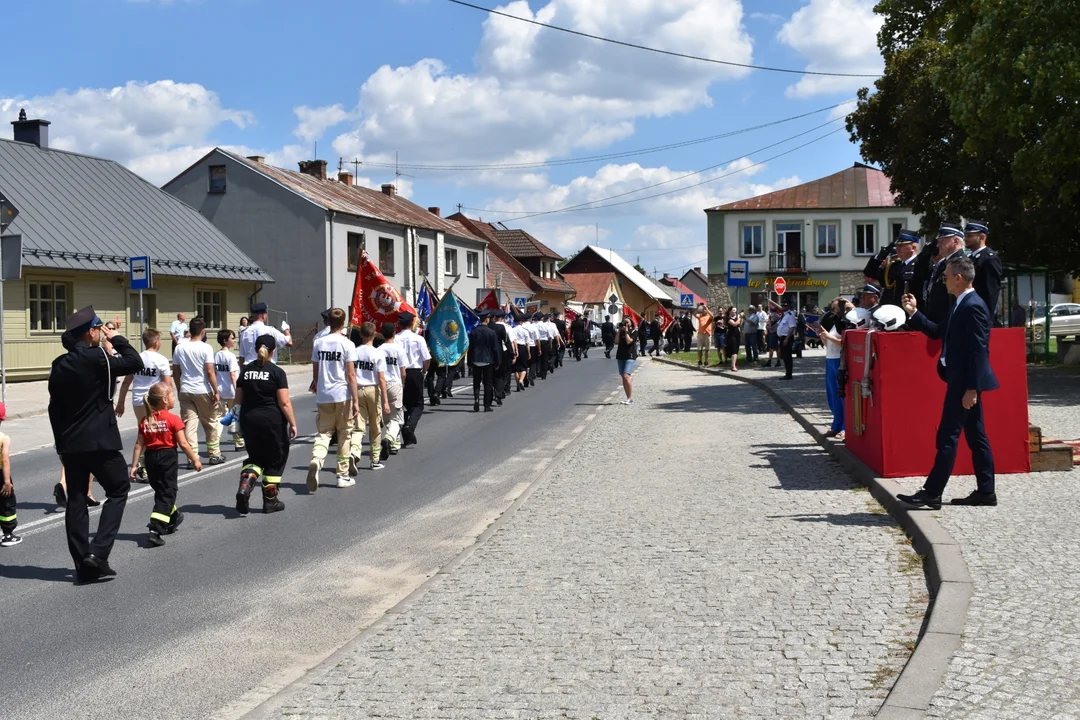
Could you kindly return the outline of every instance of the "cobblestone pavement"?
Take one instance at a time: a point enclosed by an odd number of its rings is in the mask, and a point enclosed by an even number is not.
[[[734,381],[653,363],[635,378],[636,405],[608,407],[516,514],[442,583],[342,656],[331,669],[294,694],[278,712],[291,718],[839,718],[872,717],[908,656],[927,602],[921,566],[891,519],[761,391]]]
[[[945,508],[936,515],[960,546],[975,583],[962,646],[953,659],[927,716],[951,720],[1080,719],[1080,505],[1076,501],[1080,470],[1069,473],[1037,473],[997,477],[999,504],[996,508]],[[1047,435],[1068,439],[1080,437],[1080,373],[1071,368],[1029,368],[1029,410],[1032,423],[1039,425]],[[796,374],[803,376],[792,383],[776,383],[780,389],[819,418],[827,416],[824,400],[823,360],[806,359]],[[965,495],[974,488],[974,478],[962,475],[951,480],[946,497]],[[923,477],[899,480],[912,491],[921,486]]]

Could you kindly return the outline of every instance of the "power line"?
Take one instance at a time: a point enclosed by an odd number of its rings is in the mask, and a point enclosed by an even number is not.
[[[578,158],[520,163],[508,163],[457,165],[423,164],[404,164],[396,165],[391,163],[371,162],[362,163],[370,167],[391,168],[399,168],[415,170],[516,170],[554,167],[603,161],[639,155],[643,155],[690,146],[726,138],[804,118],[848,104],[852,100],[846,100],[836,104],[805,113],[753,126],[730,131],[720,134],[658,146]]]
[[[775,72],[804,75],[859,78],[880,78],[881,74],[864,74],[801,70],[741,63],[697,56],[665,50],[608,38],[549,24],[484,7],[460,0],[447,0],[452,3],[491,14],[574,35],[630,48],[642,50],[679,58],[742,68]]]

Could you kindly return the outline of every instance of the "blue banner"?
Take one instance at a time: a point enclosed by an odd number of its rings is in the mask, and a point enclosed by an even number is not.
[[[439,365],[446,367],[456,365],[465,355],[469,347],[468,330],[463,316],[461,303],[452,292],[448,290],[430,317],[425,334],[431,353]],[[469,313],[475,318],[470,309]]]
[[[467,334],[471,334],[472,330],[476,328],[480,323],[480,319],[473,310],[458,298],[457,300],[466,331]]]
[[[423,323],[426,323],[427,319],[432,313],[432,306],[431,297],[428,291],[428,286],[425,281],[417,298],[417,305],[416,307],[419,320]]]

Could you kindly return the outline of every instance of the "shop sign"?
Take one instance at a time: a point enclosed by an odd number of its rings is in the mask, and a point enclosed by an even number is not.
[[[786,286],[788,290],[796,290],[812,288],[827,288],[829,285],[829,280],[823,279],[801,278],[785,278],[786,282]],[[772,277],[768,277],[763,280],[759,279],[750,279],[748,284],[750,288],[757,289],[763,287],[763,284],[773,285],[776,279]]]

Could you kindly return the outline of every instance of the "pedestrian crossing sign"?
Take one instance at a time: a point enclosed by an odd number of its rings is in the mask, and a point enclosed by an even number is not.
[[[524,308],[526,304],[526,298],[522,297],[514,297],[513,300],[514,305],[520,308]]]
[[[680,294],[680,306],[684,308],[690,308],[694,306],[694,298],[693,294]]]

